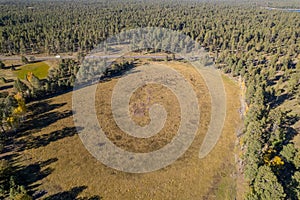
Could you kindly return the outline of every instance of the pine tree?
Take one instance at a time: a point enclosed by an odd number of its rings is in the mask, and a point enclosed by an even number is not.
[[[21,56],[21,59],[22,63],[27,64],[29,63],[28,59],[24,56]]]
[[[281,200],[279,199],[284,199],[286,195],[282,186],[278,181],[277,177],[276,176],[272,171],[270,167],[266,166],[261,166],[258,170],[257,176],[255,179],[253,187],[254,188],[254,192],[259,198],[257,199],[267,199],[271,200],[276,199]]]
[[[0,60],[0,69],[1,69],[5,68],[5,64]]]

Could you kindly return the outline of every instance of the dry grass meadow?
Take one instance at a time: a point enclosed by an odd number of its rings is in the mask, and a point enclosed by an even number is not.
[[[222,136],[211,153],[203,159],[198,158],[199,150],[203,139],[206,133],[210,119],[210,97],[203,79],[189,64],[173,61],[162,63],[179,71],[194,87],[198,98],[201,112],[201,118],[196,138],[186,153],[170,166],[154,172],[143,174],[134,174],[126,173],[109,168],[98,161],[86,150],[76,132],[72,117],[72,92],[38,102],[34,102],[30,106],[31,114],[25,124],[27,128],[15,142],[17,154],[14,159],[16,165],[22,169],[21,173],[29,178],[24,180],[33,191],[45,190],[41,198],[56,199],[88,199],[94,196],[94,199],[183,199],[234,199],[236,192],[236,174],[234,146],[236,139],[236,128],[240,125],[239,106],[239,86],[227,77],[223,77],[227,96],[227,115]],[[110,106],[112,90],[119,78],[115,78],[110,81],[99,83],[95,103],[99,122],[110,140],[120,147],[133,152],[147,152],[159,149],[169,142],[175,136],[180,121],[179,104],[172,92],[162,86],[153,84],[138,89],[131,98],[130,111],[135,122],[141,125],[149,124],[148,108],[154,103],[159,103],[163,105],[168,113],[168,118],[164,128],[156,135],[147,139],[137,139],[124,134],[117,126],[113,119]]]

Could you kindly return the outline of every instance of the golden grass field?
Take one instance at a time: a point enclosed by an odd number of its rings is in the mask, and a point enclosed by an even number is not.
[[[189,199],[234,199],[236,192],[236,173],[234,148],[236,139],[236,129],[241,123],[238,111],[240,107],[239,88],[235,82],[224,76],[223,78],[227,97],[227,114],[224,128],[220,139],[215,147],[209,155],[203,159],[198,158],[199,150],[210,120],[210,97],[203,79],[189,64],[174,61],[162,63],[179,71],[193,86],[197,95],[201,112],[199,128],[195,139],[187,152],[170,166],[154,172],[143,174],[132,174],[119,171],[110,168],[97,161],[85,148],[75,130],[72,115],[72,92],[31,104],[30,107],[32,119],[28,120],[25,124],[32,127],[22,133],[22,137],[18,138],[16,144],[19,148],[19,155],[14,162],[21,167],[40,166],[35,169],[26,171],[32,180],[26,180],[32,190],[44,190],[48,193],[40,198],[50,197],[48,199],[64,199],[89,198],[96,195],[104,199]],[[169,115],[164,128],[156,135],[147,139],[137,139],[124,134],[117,126],[113,119],[110,106],[112,90],[119,78],[115,78],[109,81],[101,83],[98,86],[95,104],[99,122],[110,140],[118,146],[134,152],[147,152],[159,149],[170,141],[176,133],[180,120],[179,106],[176,98],[168,89],[154,84],[138,89],[131,98],[130,111],[135,122],[141,125],[149,124],[149,118],[147,110],[153,103],[162,103]]]

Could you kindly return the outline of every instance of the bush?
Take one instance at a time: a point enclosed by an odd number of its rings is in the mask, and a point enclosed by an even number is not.
[[[12,177],[11,176],[10,185],[10,199],[15,200],[32,200],[32,197],[29,195],[28,195],[26,190],[24,186],[17,185],[15,182],[14,178]]]
[[[17,193],[13,196],[11,196],[11,199],[16,200],[32,200],[32,197],[31,196],[27,194],[27,192],[23,186],[18,186],[18,191],[16,191]]]
[[[28,64],[29,63],[28,59],[24,56],[21,56],[21,60],[24,64]]]
[[[12,170],[10,163],[6,160],[2,159],[1,161],[0,159],[0,182],[2,185],[4,181],[5,182],[10,177]]]
[[[3,83],[7,83],[7,81],[4,77],[0,77],[0,82]]]

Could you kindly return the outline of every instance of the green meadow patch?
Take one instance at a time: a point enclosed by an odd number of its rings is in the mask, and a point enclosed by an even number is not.
[[[46,63],[42,62],[36,62],[38,63],[27,64],[23,66],[20,67],[16,72],[17,77],[21,79],[25,79],[25,75],[26,76],[28,72],[31,72],[40,79],[46,78],[48,74],[48,71],[50,67]]]

